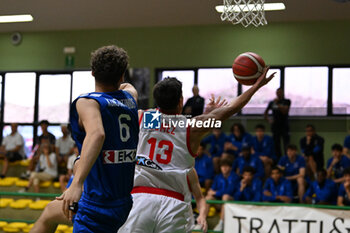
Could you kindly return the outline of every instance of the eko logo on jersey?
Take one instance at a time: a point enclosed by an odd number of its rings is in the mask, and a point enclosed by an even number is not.
[[[161,114],[158,109],[155,111],[145,111],[143,117],[143,128],[146,129],[160,129],[161,127]]]

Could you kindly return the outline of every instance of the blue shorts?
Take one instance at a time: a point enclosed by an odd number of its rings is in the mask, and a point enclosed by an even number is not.
[[[107,233],[111,232],[116,233],[120,227],[124,224],[128,217],[130,211],[132,207],[132,196],[122,199],[118,205],[110,205],[106,203],[102,205],[86,199],[82,197],[79,204],[78,212],[74,215],[73,220],[73,233]]]

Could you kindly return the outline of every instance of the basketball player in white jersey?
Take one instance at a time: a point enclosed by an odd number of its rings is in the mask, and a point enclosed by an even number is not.
[[[138,160],[135,172],[133,195],[134,204],[127,221],[118,232],[123,233],[131,232],[135,233],[162,232],[190,232],[193,226],[191,212],[191,190],[196,200],[199,213],[198,223],[206,230],[206,205],[200,189],[197,175],[193,167],[195,154],[203,136],[210,131],[210,128],[192,127],[185,128],[177,126],[177,127],[161,124],[161,129],[145,129],[143,123],[147,121],[144,116],[152,113],[152,120],[156,119],[161,113],[166,122],[179,122],[187,119],[179,114],[183,111],[182,83],[174,78],[167,78],[156,84],[153,90],[153,95],[159,110],[141,114],[140,119],[141,126],[137,151]],[[242,109],[256,92],[273,78],[274,74],[266,79],[267,67],[263,73],[252,87],[225,106],[218,107],[208,113],[195,117],[196,121],[205,121],[209,119],[213,119],[221,121],[225,120]]]

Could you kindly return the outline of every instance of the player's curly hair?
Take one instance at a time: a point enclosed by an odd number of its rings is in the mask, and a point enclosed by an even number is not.
[[[175,78],[171,78],[169,77],[157,83],[154,87],[153,92],[153,96],[158,107],[163,110],[170,111],[176,109],[176,108],[179,103],[180,99],[182,96],[182,83]]]
[[[125,73],[128,66],[128,62],[129,58],[126,51],[122,48],[120,48],[114,45],[110,45],[108,46],[104,46],[98,49],[91,53],[91,59],[90,63],[93,74],[97,82],[104,84],[111,85],[116,85]]]

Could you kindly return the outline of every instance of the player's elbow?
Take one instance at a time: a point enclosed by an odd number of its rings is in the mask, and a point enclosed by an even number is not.
[[[105,134],[104,130],[98,130],[94,131],[94,132],[92,136],[94,137],[94,140],[98,141],[103,143],[105,139]]]

